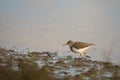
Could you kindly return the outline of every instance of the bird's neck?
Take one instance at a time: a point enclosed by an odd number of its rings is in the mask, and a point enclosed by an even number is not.
[[[72,44],[69,44],[69,47],[72,47],[74,43],[70,43]]]

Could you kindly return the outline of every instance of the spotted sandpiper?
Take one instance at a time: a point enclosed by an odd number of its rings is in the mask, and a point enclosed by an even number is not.
[[[68,45],[69,46],[71,51],[75,53],[79,53],[80,54],[80,58],[82,58],[82,54],[84,54],[83,58],[86,57],[87,51],[86,53],[87,49],[88,49],[94,45],[96,45],[92,43],[78,42],[74,42],[71,40],[70,40],[65,44],[62,46]]]

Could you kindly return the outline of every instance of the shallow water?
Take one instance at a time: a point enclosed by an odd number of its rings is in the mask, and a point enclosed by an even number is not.
[[[119,64],[120,64],[120,42],[119,44],[120,38],[120,21],[120,8],[119,10],[120,5],[120,1],[94,1],[96,2],[90,1],[47,1],[39,1],[41,2],[33,1],[27,1],[21,0],[23,1],[9,1],[7,4],[6,1],[0,1],[1,6],[0,9],[0,46],[12,48],[17,49],[26,50],[26,48],[30,50],[31,51],[49,51],[54,52],[58,51],[60,53],[65,53],[66,56],[66,51],[70,51],[68,47],[61,46],[69,40],[80,41],[94,43],[97,45],[88,51],[88,55],[89,55],[93,58],[91,59],[109,61]],[[24,51],[20,52],[23,53]]]
[[[58,80],[71,80],[68,78],[72,78],[72,80],[77,79],[86,79],[84,80],[93,79],[104,79],[102,78],[109,79],[114,78],[119,79],[120,75],[120,66],[113,64],[109,62],[105,62],[95,61],[87,58],[83,60],[83,59],[78,58],[78,56],[74,56],[73,54],[67,53],[66,52],[66,56],[62,55],[62,52],[61,54],[57,53],[43,52],[31,52],[24,54],[17,53],[16,51],[12,50],[7,50],[3,48],[0,48],[0,67],[2,68],[1,72],[5,72],[9,73],[9,72],[11,73],[7,75],[0,73],[4,76],[8,76],[12,74],[14,74],[9,71],[17,72],[24,73],[23,71],[27,72],[28,75],[31,75],[31,73],[35,72],[37,76],[38,74],[39,73],[35,71],[43,70],[40,72],[39,76],[34,77],[43,77],[43,75],[44,71],[48,71],[46,73],[46,75],[51,75],[49,76],[57,79]],[[32,74],[31,78],[34,78]],[[29,71],[32,71],[30,74]],[[23,74],[21,75],[25,75],[25,76],[27,75]],[[12,77],[14,76],[9,76]],[[47,78],[46,80],[48,80]]]

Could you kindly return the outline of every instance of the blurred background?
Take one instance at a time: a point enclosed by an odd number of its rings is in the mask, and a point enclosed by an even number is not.
[[[27,48],[31,51],[51,51],[55,52],[57,51],[60,53],[65,53],[70,50],[69,49],[67,45],[66,47],[61,46],[69,40],[87,42],[96,44],[96,46],[90,49],[89,48],[88,55],[89,55],[93,57],[93,59],[111,61],[116,63],[120,63],[120,42],[119,44],[120,38],[120,1],[118,0],[0,0],[0,46],[11,48],[25,49]]]

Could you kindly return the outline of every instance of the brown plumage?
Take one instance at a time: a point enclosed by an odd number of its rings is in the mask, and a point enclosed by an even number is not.
[[[71,51],[77,53],[81,54],[80,55],[81,58],[82,53],[84,53],[84,57],[86,57],[87,52],[86,54],[87,49],[88,49],[94,45],[96,45],[92,43],[78,42],[74,42],[71,40],[70,40],[65,44],[63,45],[68,45],[69,46]]]
[[[91,46],[96,44],[82,42],[73,42],[75,43],[71,46],[74,47],[77,49],[85,48],[86,47]]]

